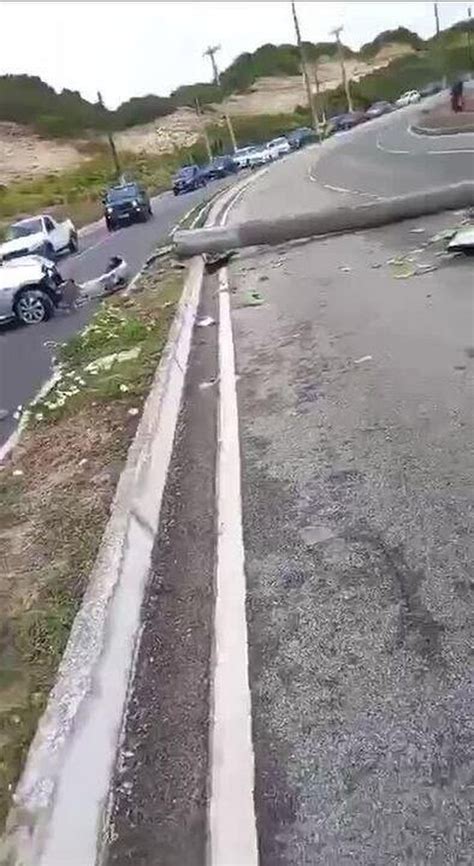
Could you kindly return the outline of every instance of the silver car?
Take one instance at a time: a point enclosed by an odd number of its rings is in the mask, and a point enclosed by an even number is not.
[[[57,268],[50,260],[37,256],[27,256],[0,264],[0,322],[15,319],[26,325],[37,324],[50,318],[63,297],[64,282]]]

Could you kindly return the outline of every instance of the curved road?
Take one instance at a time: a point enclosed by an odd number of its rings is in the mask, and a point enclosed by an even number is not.
[[[53,344],[65,341],[88,322],[97,304],[91,302],[79,310],[71,313],[58,312],[52,320],[42,325],[28,328],[0,324],[0,409],[9,412],[8,416],[0,421],[0,446],[4,443],[17,424],[11,415],[18,406],[26,404],[35,394],[51,373],[51,358],[55,353]],[[120,255],[126,259],[133,274],[137,272],[151,252],[161,243],[165,242],[174,226],[190,209],[206,199],[233,181],[226,179],[177,198],[170,192],[163,193],[153,200],[154,218],[147,223],[127,226],[110,235],[103,224],[94,227],[80,238],[80,249],[77,254],[60,260],[58,266],[64,276],[73,278],[80,282],[91,279],[102,274],[111,256]]]
[[[313,175],[322,185],[339,192],[355,192],[379,196],[391,196],[457,182],[474,177],[474,134],[439,136],[420,136],[411,131],[411,124],[419,111],[419,106],[413,106],[357,128],[349,134],[342,134],[337,137],[337,146],[322,153]]]

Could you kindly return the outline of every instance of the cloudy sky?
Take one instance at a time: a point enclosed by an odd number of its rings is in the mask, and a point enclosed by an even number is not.
[[[112,107],[132,96],[153,92],[164,96],[181,84],[210,79],[209,61],[201,56],[208,44],[223,44],[218,63],[224,69],[239,53],[252,50],[266,42],[294,42],[290,3],[285,0],[278,2],[184,2],[41,2],[12,2],[0,0],[1,30],[0,73],[26,73],[39,75],[57,89],[65,87],[80,91],[86,98],[95,100],[97,88],[102,91],[105,102]],[[344,23],[343,40],[355,49],[382,30],[403,25],[426,37],[434,33],[433,2],[321,2],[300,0],[297,5],[303,38],[313,41],[327,40],[330,28]],[[466,17],[469,3],[438,2],[441,28]]]

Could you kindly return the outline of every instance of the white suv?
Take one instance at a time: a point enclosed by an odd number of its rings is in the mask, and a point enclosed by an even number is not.
[[[396,101],[395,105],[398,107],[402,107],[406,106],[410,104],[419,102],[421,98],[420,92],[416,90],[412,90],[406,92],[399,97]]]
[[[274,139],[267,143],[267,147],[270,151],[274,159],[276,159],[282,155],[289,153],[291,151],[291,147],[289,142],[286,138],[282,136]]]

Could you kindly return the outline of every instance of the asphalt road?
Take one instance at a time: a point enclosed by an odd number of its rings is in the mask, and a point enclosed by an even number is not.
[[[474,174],[474,134],[425,137],[412,132],[411,125],[420,110],[419,106],[411,106],[356,129],[348,135],[343,133],[337,136],[337,147],[322,154],[312,173],[320,183],[339,191],[363,193],[381,196],[391,196],[421,190],[431,186],[441,186],[472,178]]]
[[[229,279],[236,355],[252,719],[255,756],[255,803],[260,866],[445,866],[472,862],[473,691],[472,686],[472,490],[474,478],[472,443],[474,343],[472,258],[443,258],[443,244],[429,239],[460,218],[450,214],[355,235],[297,243],[279,248],[241,251],[231,266]],[[115,782],[108,863],[165,866],[206,863],[209,762],[212,596],[214,588],[216,515],[213,511],[218,366],[213,328],[196,330],[161,528],[156,544],[149,593],[143,609],[143,630]],[[379,194],[436,185],[442,165],[445,179],[461,180],[472,175],[465,153],[429,158],[432,139],[420,140],[426,151],[401,160],[386,147],[399,141],[413,112],[409,109],[273,165],[239,200],[230,218],[236,221],[321,207],[367,191]],[[217,317],[214,277],[205,283],[201,312]],[[327,189],[333,167],[344,193]]]
[[[95,309],[95,303],[91,303],[72,313],[58,312],[52,320],[41,325],[27,328],[13,325],[0,325],[0,410],[6,410],[9,414],[0,424],[0,447],[15,428],[16,422],[12,415],[18,406],[26,404],[35,394],[51,372],[51,359],[55,352],[54,344],[65,341],[87,323]],[[103,224],[81,238],[79,253],[59,260],[58,266],[64,276],[73,278],[80,282],[91,279],[103,273],[111,256],[120,255],[126,259],[133,274],[137,272],[147,257],[158,244],[163,243],[176,223],[194,206],[208,198],[231,181],[227,180],[214,182],[206,187],[185,195],[175,197],[169,191],[153,199],[154,218],[147,223],[128,226],[110,234]]]

